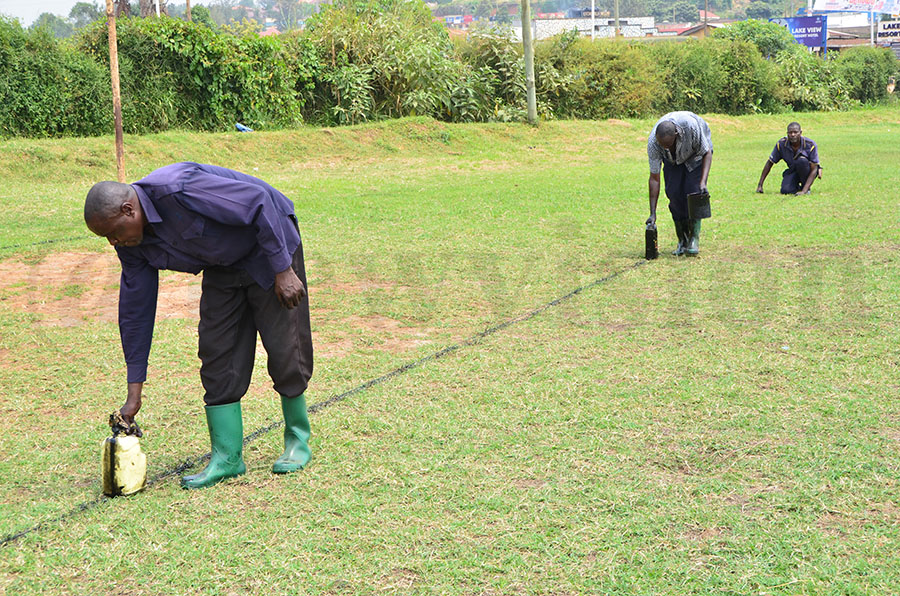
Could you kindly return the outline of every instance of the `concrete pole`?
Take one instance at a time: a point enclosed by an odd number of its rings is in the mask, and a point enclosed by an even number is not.
[[[527,118],[529,123],[533,125],[537,125],[536,99],[534,69],[534,55],[532,29],[529,0],[521,0],[521,8],[522,32],[525,64],[527,107]]]
[[[124,183],[126,179],[124,161],[124,150],[122,117],[117,49],[117,40],[113,0],[106,0],[106,10],[108,29],[111,81],[113,99],[115,136],[115,146],[118,181]]]
[[[870,11],[869,15],[870,25],[870,43],[874,48],[875,44],[875,24],[874,13]]]
[[[615,0],[614,7],[615,14],[614,15],[615,20],[614,37],[618,38],[621,34],[620,30],[619,11],[619,0]]]
[[[160,0],[156,0],[156,16],[159,18],[161,16],[160,9]]]
[[[595,39],[595,0],[591,0],[591,40],[594,41]]]

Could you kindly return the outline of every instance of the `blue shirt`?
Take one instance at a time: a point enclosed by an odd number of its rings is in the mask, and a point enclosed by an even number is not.
[[[159,269],[166,269],[196,274],[207,267],[224,266],[244,269],[262,287],[268,289],[274,284],[275,274],[290,268],[293,254],[300,242],[292,201],[261,179],[221,167],[184,162],[160,168],[132,185],[136,192],[147,224],[141,244],[131,247],[115,247],[122,266],[119,302],[119,329],[130,382],[145,382],[156,312]]]
[[[701,164],[704,155],[713,150],[710,127],[700,116],[688,111],[670,112],[663,116],[653,128],[648,139],[647,150],[650,170],[650,174],[660,174],[662,162],[678,165],[684,164],[688,171],[692,171]],[[660,123],[666,121],[672,121],[675,125],[678,136],[674,154],[662,147],[656,140],[656,131]]]
[[[810,163],[819,163],[819,159],[816,145],[813,140],[802,136],[799,149],[795,151],[791,145],[787,137],[782,137],[776,144],[768,160],[774,164],[783,159],[790,170],[794,167],[794,161],[802,157],[806,158]]]

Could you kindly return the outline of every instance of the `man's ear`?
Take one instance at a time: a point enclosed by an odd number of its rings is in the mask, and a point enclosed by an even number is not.
[[[130,198],[123,202],[121,206],[120,211],[124,216],[129,217],[134,217],[135,213],[136,213],[131,198]]]

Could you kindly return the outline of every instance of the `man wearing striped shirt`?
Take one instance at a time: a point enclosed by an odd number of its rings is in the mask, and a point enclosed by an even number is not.
[[[665,183],[665,190],[678,238],[678,244],[673,255],[695,255],[699,253],[699,243],[701,219],[689,219],[687,198],[689,194],[706,192],[713,151],[710,128],[700,116],[688,111],[679,111],[666,114],[656,123],[648,139],[647,150],[650,170],[649,183],[649,194],[650,216],[646,223],[656,225],[656,210],[660,188],[660,171],[662,170]]]

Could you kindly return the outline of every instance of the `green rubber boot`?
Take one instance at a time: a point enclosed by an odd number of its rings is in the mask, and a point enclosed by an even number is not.
[[[308,444],[310,436],[310,425],[308,417],[305,394],[294,398],[281,397],[281,401],[285,424],[284,436],[285,442],[285,451],[274,463],[272,471],[276,474],[284,474],[298,471],[305,467],[311,459],[311,451]]]
[[[685,253],[689,256],[696,256],[699,252],[699,242],[702,219],[691,219],[688,223],[689,240],[685,248]]]
[[[205,408],[212,449],[209,464],[198,474],[184,476],[181,480],[181,487],[188,489],[205,488],[213,485],[225,479],[241,475],[246,472],[246,467],[242,457],[243,430],[240,401],[235,403],[217,406],[209,406]]]
[[[676,256],[681,256],[685,254],[685,249],[687,245],[688,220],[674,220],[673,222],[678,240],[678,244],[672,254]]]

